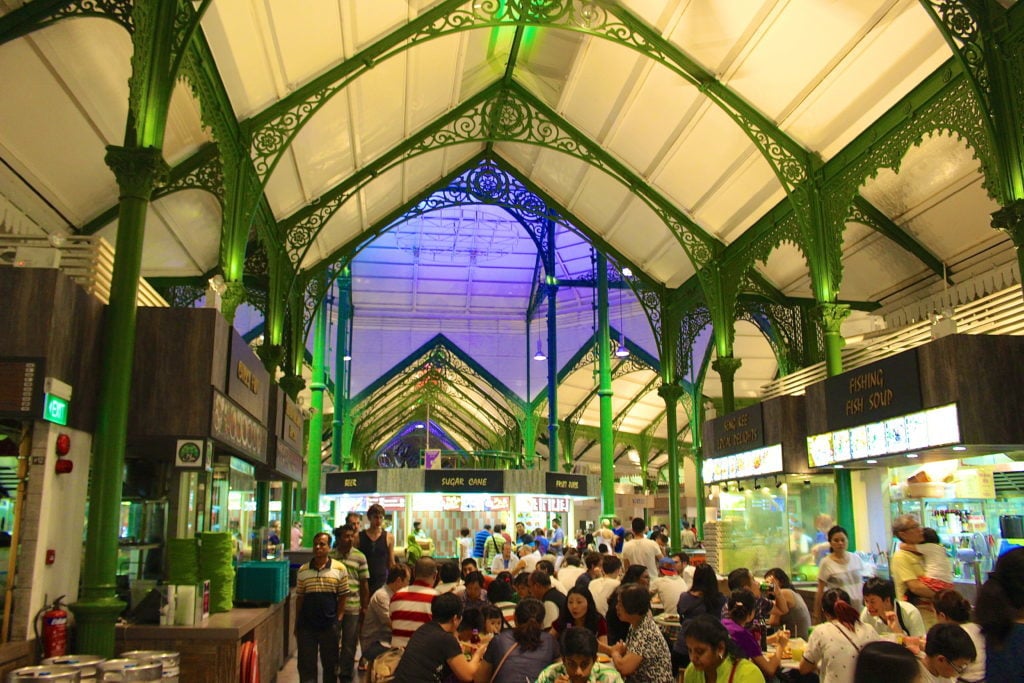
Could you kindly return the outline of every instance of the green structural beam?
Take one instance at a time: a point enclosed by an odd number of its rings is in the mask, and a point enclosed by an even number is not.
[[[602,521],[615,517],[613,424],[612,403],[613,391],[612,387],[610,353],[611,340],[609,332],[608,291],[608,263],[606,255],[599,252],[597,256],[597,270],[598,322],[597,339],[599,363],[599,379],[600,425],[601,435],[600,444]]]

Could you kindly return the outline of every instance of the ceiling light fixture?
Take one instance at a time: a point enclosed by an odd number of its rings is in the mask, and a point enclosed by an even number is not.
[[[968,449],[964,446],[955,446],[951,449],[954,451],[961,452],[961,451],[965,451]]]
[[[869,459],[865,461],[868,464],[877,464],[878,460],[874,459]]]
[[[537,361],[542,361],[547,359],[547,357],[543,350],[541,341],[538,337],[537,341],[535,354],[533,355],[533,359]]]
[[[343,356],[343,360],[346,361],[351,361],[352,357],[350,353],[346,351],[344,355]]]
[[[916,453],[909,453],[905,456],[910,459],[915,459],[919,457],[920,456]]]

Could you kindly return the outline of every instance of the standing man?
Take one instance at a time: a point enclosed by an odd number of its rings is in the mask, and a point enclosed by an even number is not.
[[[363,656],[368,662],[372,662],[375,658],[390,648],[392,633],[390,613],[390,605],[392,598],[395,594],[409,585],[409,573],[406,565],[397,565],[389,569],[387,583],[371,596],[363,622],[360,637],[360,643]]]
[[[338,677],[339,683],[352,683],[355,655],[362,626],[369,600],[368,580],[369,576],[367,560],[364,554],[354,546],[354,539],[357,532],[355,527],[347,524],[335,530],[336,541],[335,546],[335,555],[346,567],[349,583],[349,592],[341,625],[341,646]]]
[[[362,515],[357,511],[351,511],[345,515],[345,524],[351,526],[357,533],[361,528],[361,523]]]
[[[683,548],[690,549],[697,547],[697,538],[696,534],[689,525],[686,520],[683,520],[680,538],[680,541]]]
[[[385,583],[389,567],[394,566],[394,539],[383,527],[385,512],[383,507],[379,504],[374,504],[369,507],[367,514],[369,528],[359,532],[358,548],[364,555],[368,563],[369,577],[369,590],[372,594]]]
[[[658,577],[658,560],[663,556],[658,543],[644,536],[645,524],[642,518],[637,517],[632,520],[633,539],[623,544],[622,556],[625,568],[638,564],[646,566],[650,577]]]
[[[431,621],[431,603],[439,594],[434,587],[437,575],[437,565],[434,559],[429,557],[422,557],[415,563],[413,583],[393,595],[389,608],[392,630],[392,647],[406,647],[412,634],[423,625]]]
[[[474,546],[473,557],[481,560],[485,558],[485,546],[488,540],[491,536],[491,525],[487,524],[484,524],[483,528],[474,535]]]
[[[502,524],[495,524],[493,532],[485,542],[483,550],[484,554],[484,559],[483,566],[488,567],[492,565],[494,558],[501,555],[501,550],[506,542],[502,534],[503,528]]]
[[[549,552],[557,556],[561,555],[564,551],[565,537],[564,531],[561,527],[561,521],[558,517],[554,517],[551,522],[552,526],[551,536],[548,547]]]
[[[933,604],[935,592],[924,584],[919,578],[925,574],[920,555],[897,548],[890,561],[890,573],[895,586],[895,597],[900,600],[905,599],[914,604],[920,612],[926,630],[936,623],[936,615]],[[893,521],[893,534],[904,543],[918,544],[923,542],[923,530],[916,516],[910,513],[896,517]]]
[[[614,553],[622,553],[626,532],[619,518],[613,518],[613,527],[612,532],[615,538],[614,543]]]
[[[349,591],[349,581],[345,565],[330,557],[330,535],[322,531],[313,537],[313,559],[301,566],[297,573],[295,634],[297,641],[297,663],[301,683],[317,683],[317,664],[318,656],[326,680],[333,680],[337,668],[339,652],[339,621],[344,613],[346,601]]]
[[[459,557],[460,561],[464,561],[473,557],[473,539],[469,528],[462,528],[460,531],[460,538],[458,539]]]

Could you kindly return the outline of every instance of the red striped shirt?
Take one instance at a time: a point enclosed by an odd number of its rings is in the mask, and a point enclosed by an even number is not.
[[[405,647],[410,637],[420,626],[431,621],[431,606],[433,599],[439,593],[431,586],[417,581],[405,588],[395,593],[391,600],[389,609],[392,628],[392,647]]]

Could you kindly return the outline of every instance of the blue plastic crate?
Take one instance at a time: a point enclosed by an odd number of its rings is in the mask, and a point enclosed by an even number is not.
[[[235,600],[242,602],[266,602],[275,603],[283,601],[287,597],[289,590],[289,566],[287,562],[270,561],[272,562],[246,562],[239,565],[236,572],[236,583]]]

